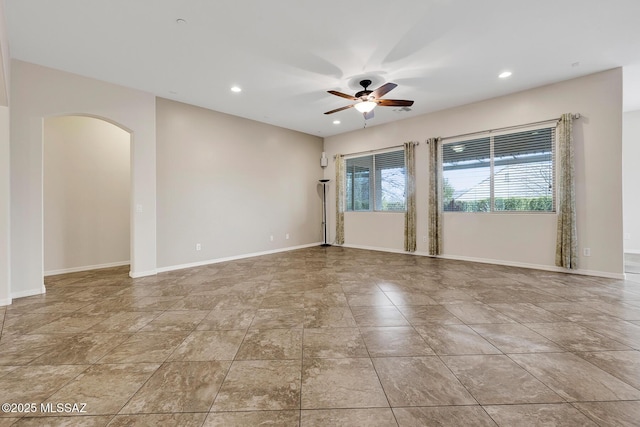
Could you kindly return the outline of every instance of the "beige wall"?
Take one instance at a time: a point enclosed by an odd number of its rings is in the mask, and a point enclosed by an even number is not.
[[[581,272],[622,278],[623,263],[622,258],[622,74],[620,68],[506,96],[324,139],[328,157],[338,153],[346,154],[397,145],[413,140],[421,142],[416,151],[417,171],[418,253],[428,253],[428,244],[422,240],[427,235],[428,149],[424,141],[429,137],[454,135],[540,121],[558,117],[565,112],[579,113],[583,116],[574,125],[577,186],[577,217]],[[554,252],[556,233],[556,216],[552,214],[471,214],[449,213],[444,215],[444,255],[449,257],[550,269],[554,269]],[[402,252],[403,219],[401,214],[375,213],[346,213],[345,218],[345,244]],[[331,235],[335,239],[335,190],[332,185],[330,225]],[[324,174],[328,178],[335,178],[335,166],[331,163]],[[591,249],[591,257],[582,257],[582,250],[585,246]]]
[[[640,178],[640,168],[638,167],[640,162],[640,110],[638,111],[625,113],[623,119],[623,184],[624,214],[624,232],[625,236],[624,245],[624,251],[631,253],[640,253],[640,192],[639,188]]]
[[[9,53],[4,14],[4,2],[0,2],[0,128],[0,306],[9,304],[11,300],[10,277],[10,164],[10,126],[9,121],[10,117],[8,105],[10,76],[9,69]]]
[[[6,28],[4,5],[4,1],[0,5],[0,105],[4,106],[8,106],[9,96],[10,70],[10,56],[8,38]]]
[[[45,275],[128,264],[130,255],[130,134],[115,125],[92,117],[72,116],[63,116],[44,119],[44,265]]]
[[[158,268],[164,269],[256,253],[266,252],[318,243],[321,239],[321,203],[318,181],[322,176],[320,161],[322,142],[320,138],[201,108],[164,99],[157,98]],[[200,251],[195,250],[198,243],[202,246]]]
[[[132,135],[131,156],[132,189],[131,206],[131,275],[138,276],[155,273],[156,257],[155,116],[155,96],[150,94],[20,61],[13,60],[11,74],[11,199],[11,293],[13,298],[41,293],[43,288],[43,133],[43,120],[48,117],[64,115],[89,115],[110,121],[129,131]]]
[[[9,108],[5,106],[0,106],[0,306],[11,304],[10,275],[10,188],[10,179],[9,120]]]

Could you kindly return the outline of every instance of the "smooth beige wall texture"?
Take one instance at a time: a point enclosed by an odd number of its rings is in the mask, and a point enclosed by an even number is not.
[[[624,230],[624,252],[640,254],[640,166],[640,110],[637,111],[625,113],[623,119],[623,164]]]
[[[44,130],[44,265],[45,275],[118,265],[128,264],[130,253],[130,134],[117,126],[96,118],[76,116],[63,116],[45,119]]]
[[[9,160],[10,156],[9,127],[9,108],[5,106],[0,106],[0,306],[11,304],[10,279],[10,205],[10,164]]]
[[[4,3],[0,1],[0,66],[3,70],[0,74],[0,100],[5,101],[0,103],[0,306],[10,304],[11,300],[10,281],[10,170],[9,110],[8,105],[10,76],[9,69],[9,62],[8,41],[4,16]]]
[[[323,177],[320,162],[323,140],[317,137],[165,99],[157,98],[158,268],[168,268],[319,243],[321,239],[322,203],[318,180]],[[198,243],[202,250],[195,250]]]
[[[132,195],[131,224],[131,275],[137,277],[156,273],[156,174],[155,95],[20,61],[13,60],[11,74],[11,205],[11,291],[13,299],[44,292],[43,279],[43,133],[45,118],[64,115],[85,115],[106,119],[129,131],[132,135],[131,152]]]
[[[338,153],[346,154],[398,145],[406,141],[420,141],[416,151],[417,175],[417,213],[418,253],[428,253],[427,233],[428,152],[425,140],[430,137],[444,137],[558,118],[563,113],[580,113],[583,117],[574,123],[575,146],[578,242],[580,251],[579,266],[581,272],[614,277],[622,277],[623,264],[622,251],[622,69],[616,69],[493,99],[324,139],[328,157]],[[444,256],[455,258],[551,269],[555,269],[556,214],[482,214],[448,213],[444,215]],[[382,213],[356,213],[345,214],[345,241],[346,245],[371,247],[402,252],[402,241],[403,223],[402,215]],[[330,227],[332,240],[335,236],[335,189],[331,187]],[[325,172],[325,177],[335,179],[335,168],[331,163]],[[585,247],[591,248],[591,257],[581,256]],[[388,229],[383,233],[378,232],[384,227]]]

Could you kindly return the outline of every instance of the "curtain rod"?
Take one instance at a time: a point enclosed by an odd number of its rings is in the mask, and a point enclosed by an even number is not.
[[[370,150],[353,153],[343,154],[343,156],[352,156],[361,154],[365,154],[372,153],[395,148],[404,148],[404,143],[403,145],[391,146],[373,150]],[[419,146],[419,142],[413,141],[413,144],[417,146],[418,144]],[[334,155],[333,157],[334,161],[336,159],[337,155]]]
[[[493,129],[462,134],[444,137],[441,138],[441,142],[445,140],[450,139],[475,135],[488,133],[505,130],[514,129],[525,127],[554,122],[558,122],[561,118],[553,118],[555,119],[550,119],[531,123],[511,126]],[[578,119],[582,116],[578,113],[572,115],[572,119]]]

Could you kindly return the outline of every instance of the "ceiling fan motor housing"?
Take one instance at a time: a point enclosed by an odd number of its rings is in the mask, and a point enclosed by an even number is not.
[[[360,98],[368,98],[368,96],[373,92],[367,89],[368,86],[371,85],[372,81],[370,80],[361,80],[360,85],[365,89],[362,91],[360,91],[355,94],[355,97]]]

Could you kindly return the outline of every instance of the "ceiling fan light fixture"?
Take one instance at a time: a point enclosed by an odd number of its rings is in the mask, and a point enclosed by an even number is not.
[[[381,98],[398,85],[390,82],[384,84],[375,90],[371,91],[367,89],[371,82],[370,80],[362,80],[360,83],[364,90],[357,92],[354,96],[333,90],[327,92],[338,97],[349,99],[355,103],[331,110],[324,113],[326,115],[331,114],[348,109],[354,108],[359,112],[364,114],[365,120],[371,119],[374,115],[373,111],[376,106],[391,107],[409,107],[413,105],[414,101],[410,100],[384,99]]]
[[[354,106],[359,112],[363,113],[367,113],[371,111],[376,107],[377,103],[373,101],[365,101],[355,104]]]

